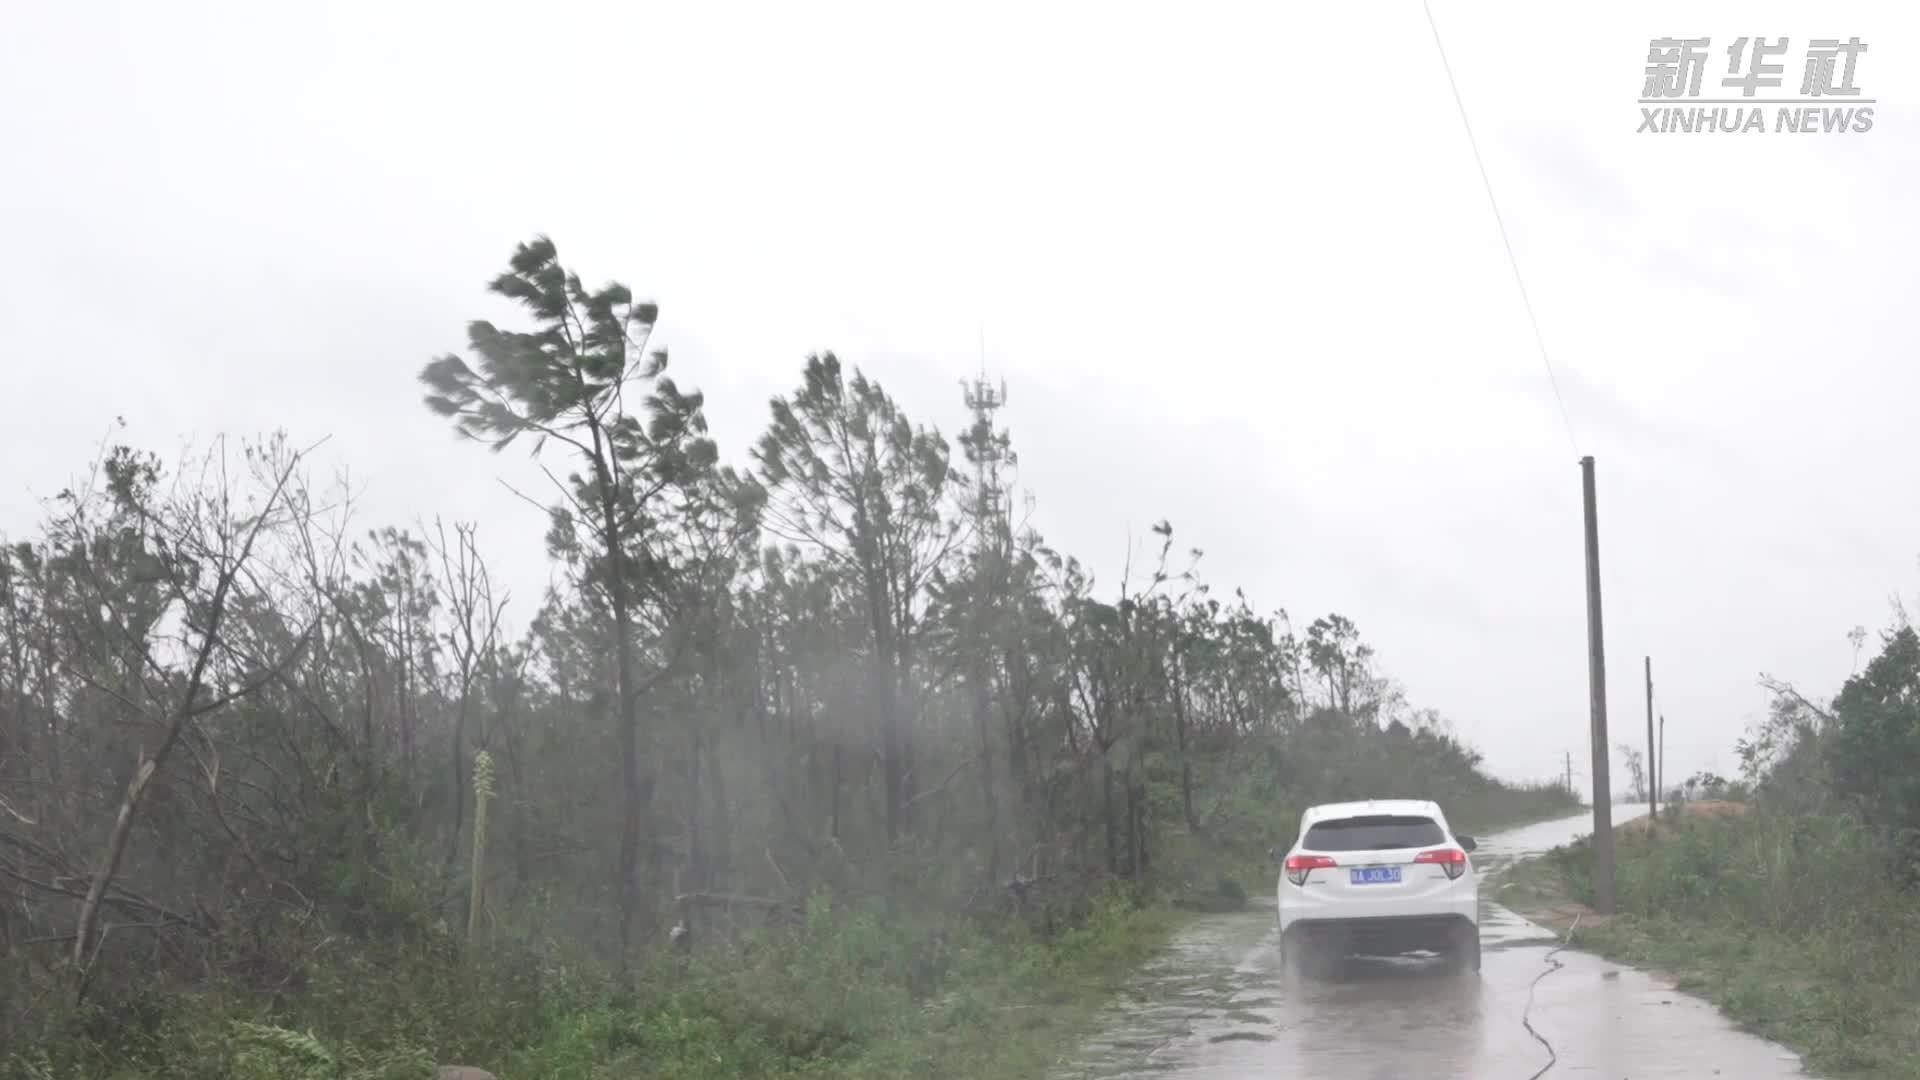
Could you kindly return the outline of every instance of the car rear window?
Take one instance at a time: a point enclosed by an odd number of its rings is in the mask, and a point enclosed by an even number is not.
[[[1312,824],[1303,840],[1302,847],[1313,851],[1342,852],[1427,847],[1445,843],[1445,834],[1438,823],[1427,817],[1395,815],[1370,815],[1326,820]]]

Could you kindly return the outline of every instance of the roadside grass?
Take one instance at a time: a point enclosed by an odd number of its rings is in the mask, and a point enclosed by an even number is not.
[[[857,1080],[910,1076],[989,1079],[1037,1077],[1061,1061],[1127,977],[1163,943],[1175,922],[1170,912],[1111,897],[1099,902],[1084,924],[1047,943],[953,929],[943,934],[942,989],[920,1000],[888,968],[904,943],[898,933],[869,918],[855,917],[832,932],[750,942],[687,973],[680,988],[629,1009],[607,1010],[555,1030],[544,1039],[504,1057],[501,1076],[581,1080],[642,1075],[667,1080],[713,1080],[743,1076],[778,1078],[842,1077]]]
[[[1049,944],[987,945],[971,956],[953,991],[924,1006],[898,1011],[886,1031],[859,1056],[841,1065],[819,1060],[804,1063],[794,1075],[846,1077],[850,1080],[915,1077],[992,1080],[1039,1077],[1068,1060],[1102,1009],[1117,996],[1129,978],[1164,944],[1179,920],[1166,906],[1137,907],[1114,899],[1099,906],[1086,923]],[[741,1075],[722,1071],[713,1077]]]
[[[1680,988],[1708,999],[1745,1028],[1796,1049],[1811,1069],[1830,1075],[1920,1079],[1920,911],[1902,881],[1902,861],[1888,841],[1846,818],[1755,813],[1725,816],[1665,815],[1657,827],[1616,830],[1617,914],[1609,919],[1591,914],[1590,842],[1585,840],[1507,869],[1498,902],[1562,932],[1580,915],[1573,945],[1623,962],[1669,973]]]
[[[607,1080],[639,1076],[668,1080],[926,1077],[991,1080],[1039,1077],[1062,1060],[1128,977],[1164,943],[1178,920],[1172,910],[1113,893],[1098,899],[1077,926],[1046,940],[1013,922],[903,924],[817,902],[802,929],[751,933],[677,967],[665,958],[642,976],[640,994],[623,996],[583,966],[505,952],[483,961],[431,947],[387,954],[377,967],[354,959],[315,965],[301,995],[267,998],[232,987],[101,1003],[119,1029],[110,1044],[73,1032],[48,1048],[0,1060],[5,1080],[307,1080],[420,1080],[435,1062],[482,1062],[505,1080]],[[76,1021],[97,1028],[103,1015]]]

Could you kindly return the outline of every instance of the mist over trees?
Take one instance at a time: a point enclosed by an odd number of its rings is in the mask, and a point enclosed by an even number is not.
[[[327,975],[387,954],[453,967],[474,956],[512,956],[499,1000],[538,1000],[583,951],[631,991],[667,944],[697,952],[756,928],[802,923],[818,901],[901,920],[1007,919],[1044,939],[1084,918],[1095,897],[1179,879],[1193,851],[1241,852],[1285,839],[1302,805],[1347,794],[1430,795],[1491,818],[1521,805],[1434,714],[1410,708],[1349,619],[1328,614],[1297,635],[1287,614],[1213,591],[1165,521],[1123,579],[1104,586],[1031,527],[1001,388],[980,379],[956,389],[958,438],[907,417],[877,381],[828,352],[809,357],[741,466],[723,465],[698,392],[681,387],[652,335],[660,312],[616,283],[592,290],[543,238],[520,246],[491,289],[524,309],[519,329],[471,323],[466,353],[434,357],[421,372],[427,406],[475,445],[473,468],[488,468],[486,451],[532,451],[552,483],[535,493],[557,582],[543,597],[507,597],[471,522],[363,523],[344,485],[315,475],[298,442],[224,440],[178,464],[117,445],[47,504],[39,531],[0,547],[0,1049],[66,1038],[125,1049],[129,1020],[83,1023],[173,987],[225,986],[264,999],[262,1019],[288,1020],[339,988]],[[482,1011],[469,1028],[404,1016],[444,1041],[517,1038],[519,1020]],[[913,944],[902,984],[932,994],[944,962]]]

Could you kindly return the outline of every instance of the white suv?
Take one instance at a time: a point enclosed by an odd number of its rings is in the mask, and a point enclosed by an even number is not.
[[[1316,978],[1332,974],[1346,957],[1429,951],[1441,954],[1452,971],[1480,970],[1477,883],[1469,853],[1476,848],[1472,837],[1453,834],[1439,806],[1431,801],[1381,800],[1314,806],[1302,814],[1300,835],[1289,850],[1272,852],[1283,868],[1276,890],[1283,959]]]

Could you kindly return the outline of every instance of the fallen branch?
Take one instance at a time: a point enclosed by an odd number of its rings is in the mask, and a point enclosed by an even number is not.
[[[771,909],[784,907],[797,908],[795,904],[784,900],[739,894],[702,892],[678,894],[675,898],[675,904],[682,907],[690,905],[714,907],[757,907]]]
[[[684,927],[690,907],[715,908],[728,911],[738,908],[757,909],[764,912],[769,923],[782,922],[795,926],[805,922],[805,909],[801,904],[779,899],[727,893],[697,892],[680,894],[675,897],[674,904]]]
[[[977,757],[970,755],[959,762],[939,784],[922,791],[906,801],[902,808],[909,808],[932,796],[937,795],[945,791],[964,770],[975,762]]]
[[[1822,708],[1806,698],[1791,684],[1763,674],[1760,680],[1762,686],[1775,695],[1789,698],[1801,707],[1813,713],[1824,722],[1832,723],[1835,719],[1832,713]]]
[[[770,848],[766,848],[765,853],[766,859],[781,881],[784,888],[790,893],[794,891],[791,881],[775,859]]]
[[[217,924],[203,912],[199,919],[185,916],[116,885],[99,899],[101,906],[142,913],[161,919],[160,926],[180,926],[208,934],[217,928]],[[0,863],[0,874],[22,885],[53,894],[84,900],[87,894],[80,890],[30,877]]]

